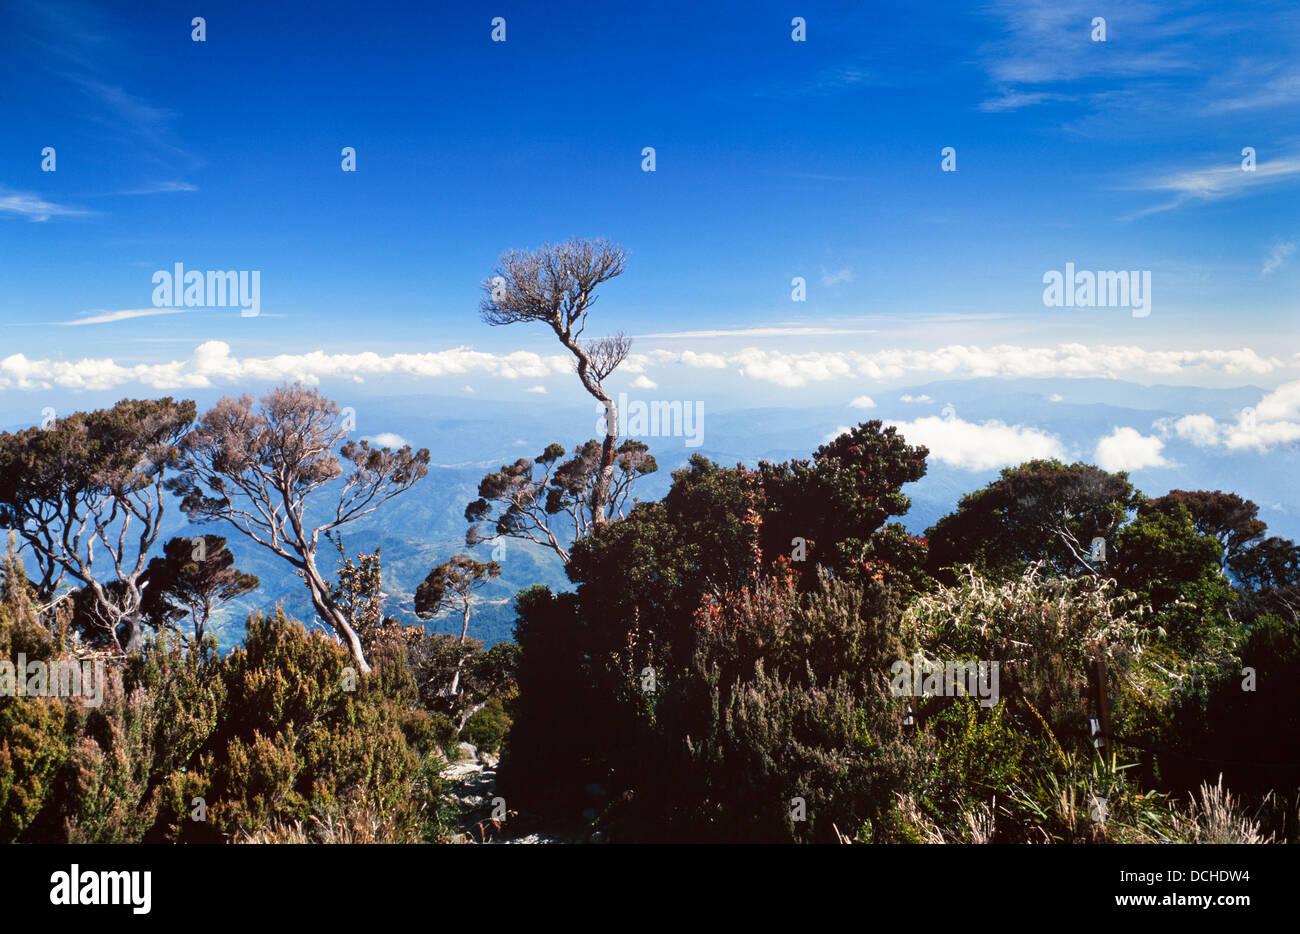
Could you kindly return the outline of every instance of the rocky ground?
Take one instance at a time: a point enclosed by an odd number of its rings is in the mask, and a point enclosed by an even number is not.
[[[596,842],[598,834],[584,834],[577,829],[564,833],[539,828],[527,817],[505,807],[505,820],[493,816],[501,814],[503,798],[494,802],[498,757],[488,753],[481,753],[468,742],[459,745],[460,758],[443,769],[442,776],[453,784],[452,795],[462,808],[462,820],[452,842],[467,843],[517,844],[570,843]]]

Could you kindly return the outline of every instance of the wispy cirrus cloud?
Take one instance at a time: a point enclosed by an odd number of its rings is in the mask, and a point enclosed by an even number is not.
[[[757,97],[820,97],[854,89],[891,86],[894,80],[862,61],[846,61],[824,66],[807,79],[768,84],[756,91]]]
[[[1069,102],[1077,99],[1075,95],[1059,93],[1020,91],[1003,88],[993,97],[987,98],[978,105],[981,111],[992,113],[1006,112],[1049,102]]]
[[[61,326],[77,326],[112,323],[120,321],[152,316],[191,313],[202,310],[198,308],[174,307],[153,307],[140,309],[127,309],[111,311],[104,311],[100,310],[89,312],[83,317],[78,317],[68,321],[56,322]]]
[[[821,280],[823,285],[827,287],[833,287],[842,284],[848,283],[854,281],[854,274],[852,269],[848,267],[843,267],[837,270],[830,270],[823,268],[821,271]]]
[[[14,191],[0,188],[0,214],[9,214],[18,216],[34,222],[46,222],[52,217],[69,217],[88,216],[95,213],[68,205],[62,205],[47,201],[42,196],[27,192]]]
[[[13,15],[5,30],[12,34],[16,56],[80,92],[85,105],[80,116],[86,125],[102,127],[107,144],[125,145],[133,151],[133,164],[159,166],[169,175],[182,175],[197,168],[201,161],[178,142],[172,129],[175,113],[129,88],[138,72],[137,62],[144,54],[135,34],[124,26],[117,12],[89,2],[54,2],[50,0],[11,0],[9,7]],[[146,183],[127,193],[157,193],[192,190],[186,183]]]
[[[1232,71],[1216,79],[1207,90],[1205,112],[1212,115],[1220,115],[1292,105],[1300,101],[1300,68],[1293,62],[1273,62],[1254,59],[1235,63]]]
[[[1099,5],[1091,0],[995,0],[984,8],[1001,30],[999,37],[981,46],[977,55],[994,89],[979,107],[988,112],[1009,111],[1061,101],[1113,115],[1138,113],[1162,119],[1288,107],[1300,100],[1300,70],[1295,64],[1297,47],[1293,10],[1286,4],[1263,5],[1245,16],[1220,13],[1192,0],[1137,0],[1119,5]],[[1245,60],[1221,54],[1225,44],[1249,45],[1253,54]],[[1093,41],[1094,17],[1105,18],[1106,41]]]
[[[1133,213],[1123,219],[1130,220],[1175,209],[1189,202],[1199,201],[1208,202],[1246,195],[1271,185],[1295,180],[1300,174],[1300,155],[1289,155],[1277,158],[1259,160],[1252,171],[1243,170],[1241,163],[1236,161],[1185,169],[1158,175],[1131,185],[1132,189],[1171,193],[1171,199]]]
[[[1261,276],[1268,276],[1277,271],[1295,251],[1297,245],[1293,242],[1280,242],[1273,246],[1265,260],[1261,269]]]
[[[71,72],[59,72],[60,76],[80,87],[85,94],[107,112],[107,116],[119,126],[124,125],[151,142],[179,152],[167,135],[167,124],[174,115],[170,110],[152,105],[142,98],[130,93],[120,86],[85,73]]]
[[[130,196],[136,196],[183,192],[196,192],[200,189],[192,183],[172,181],[162,181],[164,182],[147,183],[137,188],[114,193],[119,195]]]
[[[1054,101],[1090,100],[1098,91],[1074,86],[1090,78],[1137,79],[1194,71],[1199,61],[1192,48],[1200,18],[1154,3],[1134,2],[1102,10],[1089,0],[996,0],[985,9],[1002,27],[1002,36],[982,46],[978,54],[995,88],[995,95],[980,104],[984,111],[1007,111]],[[1108,40],[1127,38],[1123,54],[1107,54],[1108,44],[1091,40],[1093,17],[1104,14]]]

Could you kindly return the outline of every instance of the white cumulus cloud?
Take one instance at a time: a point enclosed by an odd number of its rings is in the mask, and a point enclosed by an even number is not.
[[[790,351],[752,347],[725,353],[654,349],[638,357],[628,372],[640,374],[648,362],[659,366],[675,363],[706,370],[735,370],[741,377],[789,388],[847,380],[885,381],[920,375],[947,378],[1045,378],[1146,376],[1164,379],[1210,373],[1235,377],[1266,375],[1300,365],[1300,354],[1288,360],[1262,355],[1251,349],[1158,351],[1128,346],[1063,344],[1052,347],[950,345],[936,350],[890,349],[868,352],[833,350]],[[75,360],[30,359],[18,352],[0,361],[0,388],[41,389],[57,386],[72,389],[107,389],[130,383],[171,390],[245,381],[262,383],[297,379],[312,385],[327,377],[359,382],[386,377],[442,378],[475,376],[535,382],[557,374],[572,375],[573,358],[560,354],[543,355],[530,351],[491,353],[463,347],[419,353],[328,353],[321,351],[238,357],[227,343],[213,340],[198,346],[189,358],[160,363],[128,363],[106,357]],[[1278,397],[1268,405],[1296,405],[1298,394]],[[929,401],[925,396],[908,397],[912,401]]]
[[[1300,440],[1300,381],[1293,381],[1282,385],[1266,395],[1256,406],[1243,409],[1232,421],[1219,421],[1205,413],[1191,414],[1175,419],[1160,419],[1153,426],[1165,437],[1173,436],[1203,448],[1220,448],[1232,452],[1245,451],[1260,453]]]
[[[728,365],[727,359],[719,354],[711,353],[700,353],[688,350],[680,354],[681,362],[692,367],[710,369],[725,369]],[[670,352],[666,352],[670,358],[676,356]]]
[[[212,340],[199,345],[188,359],[156,364],[120,364],[110,358],[85,358],[75,361],[53,360],[30,360],[20,352],[0,360],[0,388],[46,389],[54,386],[71,389],[103,390],[134,382],[158,389],[201,388],[244,380],[266,383],[294,379],[312,385],[324,378],[341,378],[363,383],[367,377],[401,376],[434,378],[479,373],[503,379],[536,378],[573,371],[572,359],[558,355],[543,356],[526,350],[497,355],[461,347],[428,353],[402,353],[385,356],[372,352],[329,354],[320,351],[262,357],[235,357],[226,342]]]
[[[1098,442],[1095,454],[1097,465],[1106,471],[1130,471],[1153,467],[1167,466],[1168,462],[1163,456],[1164,442],[1157,437],[1143,435],[1132,427],[1118,427]]]
[[[651,353],[658,364],[680,362],[693,367],[734,368],[742,377],[792,388],[823,382],[857,378],[876,381],[895,380],[920,374],[950,378],[1042,378],[1150,376],[1165,378],[1204,373],[1237,376],[1264,376],[1300,363],[1263,355],[1250,348],[1218,350],[1155,350],[1123,345],[1088,345],[1073,343],[1048,347],[951,345],[933,350],[893,349],[866,352],[836,350],[790,351],[749,347],[734,352],[701,354],[693,351],[656,350]]]
[[[1218,443],[1220,434],[1219,427],[1214,418],[1206,414],[1196,414],[1185,416],[1173,421],[1171,427],[1174,433],[1180,438],[1200,446],[1211,446]],[[1159,423],[1157,428],[1164,428]]]
[[[983,470],[1018,464],[1031,459],[1066,458],[1066,449],[1059,439],[1038,429],[1019,425],[1009,425],[997,420],[974,423],[955,418],[925,417],[912,421],[893,422],[909,444],[923,444],[930,449],[930,459],[967,470]]]
[[[411,443],[398,434],[390,432],[382,432],[362,439],[370,442],[371,446],[376,446],[396,449],[407,446]]]

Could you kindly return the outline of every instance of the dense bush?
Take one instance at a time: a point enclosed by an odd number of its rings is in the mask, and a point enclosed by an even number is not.
[[[189,652],[160,638],[142,655],[107,663],[102,703],[92,706],[85,697],[0,697],[0,827],[6,840],[97,842],[184,841],[220,840],[268,826],[327,820],[344,826],[356,814],[380,815],[389,836],[409,840],[442,830],[428,821],[442,809],[436,723],[417,706],[415,685],[401,658],[394,665],[379,652],[374,675],[357,676],[346,651],[320,633],[310,633],[278,612],[273,617],[252,616],[245,644],[223,660],[208,647]],[[0,610],[0,648],[11,661],[19,651],[48,660],[80,650],[74,641],[61,646],[32,622],[8,575]]]
[[[1233,799],[1214,781],[1228,758],[1256,756],[1270,725],[1300,737],[1289,668],[1298,656],[1295,620],[1266,610],[1287,606],[1296,586],[1288,552],[1274,544],[1259,556],[1261,528],[1250,507],[1223,494],[1184,494],[1148,502],[1120,476],[1086,466],[1042,462],[1014,469],[938,527],[945,556],[968,553],[981,528],[1013,549],[976,548],[977,565],[930,565],[942,584],[923,573],[924,550],[895,549],[885,572],[868,573],[841,554],[801,567],[778,550],[804,505],[820,503],[840,518],[868,508],[866,496],[818,486],[844,472],[835,462],[727,470],[696,457],[661,504],[640,504],[628,518],[576,544],[569,570],[577,592],[528,591],[518,597],[519,698],[501,785],[523,805],[572,819],[585,804],[596,811],[595,824],[613,840],[967,842],[1138,842],[1295,836],[1278,791],[1293,787],[1283,765],[1231,772],[1250,800]],[[989,707],[970,697],[898,698],[889,693],[891,664],[924,659],[1000,664],[999,702]],[[1094,664],[1104,660],[1114,738],[1098,752],[1086,728],[1095,711]],[[855,548],[889,540],[885,506],[857,518]],[[1269,691],[1242,692],[1239,670],[1251,660],[1271,677]],[[1109,537],[1100,561],[1087,547],[1098,532]],[[853,439],[861,452],[872,439],[866,425]],[[821,509],[811,507],[804,528],[819,528]],[[793,798],[806,805],[805,820],[791,819]],[[1259,730],[1232,725],[1250,711]],[[1254,571],[1225,577],[1225,565]],[[609,795],[593,800],[592,783]]]
[[[905,703],[888,694],[888,666],[904,651],[897,635],[897,612],[887,590],[825,580],[815,594],[800,594],[788,579],[768,579],[724,599],[706,601],[695,616],[698,636],[691,666],[668,685],[655,707],[655,736],[660,752],[644,780],[603,825],[623,837],[736,842],[835,841],[840,834],[855,835],[882,819],[919,765],[918,744],[905,738]],[[794,819],[794,800],[803,802],[799,821]]]

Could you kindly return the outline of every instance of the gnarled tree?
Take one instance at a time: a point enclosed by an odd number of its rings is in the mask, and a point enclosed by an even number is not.
[[[137,649],[143,630],[140,611],[149,551],[157,539],[164,510],[166,474],[178,465],[180,440],[194,419],[195,403],[167,398],[156,400],[123,400],[109,409],[71,415],[48,425],[0,435],[0,525],[16,532],[35,559],[39,574],[35,584],[41,599],[50,601],[68,576],[80,583],[94,598],[85,601],[90,631],[122,652]]]
[[[183,498],[181,508],[197,521],[225,520],[249,538],[287,561],[305,581],[317,614],[347,646],[361,671],[370,671],[359,636],[318,566],[317,551],[321,535],[368,515],[424,477],[428,471],[429,450],[373,448],[365,441],[351,441],[337,405],[315,390],[295,385],[278,387],[263,397],[255,408],[252,396],[225,397],[203,415],[182,446],[183,477],[172,486]],[[329,507],[323,505],[332,487],[338,494]],[[308,504],[318,505],[309,516]]]
[[[585,342],[581,340],[590,309],[596,300],[596,286],[623,273],[627,256],[622,247],[605,240],[571,239],[557,245],[546,244],[533,252],[509,251],[502,255],[492,277],[484,280],[480,311],[484,320],[492,326],[537,321],[549,326],[576,360],[578,376],[587,392],[603,405],[605,433],[598,473],[591,489],[591,516],[598,525],[608,521],[606,505],[614,479],[614,465],[618,435],[618,407],[603,387],[603,381],[625,360],[632,342],[624,333]]]

